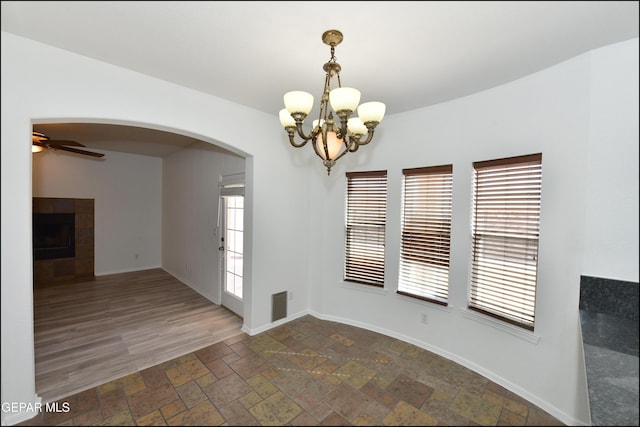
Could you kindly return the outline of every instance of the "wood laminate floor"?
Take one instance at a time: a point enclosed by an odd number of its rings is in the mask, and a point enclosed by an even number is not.
[[[219,342],[241,333],[242,319],[224,307],[216,305],[160,268],[127,273],[99,276],[94,280],[77,283],[39,285],[34,287],[34,334],[36,391],[44,402],[50,402],[133,373]]]

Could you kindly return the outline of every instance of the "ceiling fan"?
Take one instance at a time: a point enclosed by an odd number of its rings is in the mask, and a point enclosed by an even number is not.
[[[53,140],[51,139],[43,133],[34,131],[32,135],[32,152],[42,152],[45,148],[57,150],[61,150],[96,157],[103,157],[104,153],[98,153],[71,147],[86,147],[78,142],[67,140]]]

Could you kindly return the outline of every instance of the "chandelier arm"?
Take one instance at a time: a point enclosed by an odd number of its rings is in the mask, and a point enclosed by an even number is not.
[[[374,130],[373,127],[371,128],[369,128],[367,133],[367,137],[365,140],[357,142],[357,145],[365,145],[371,142],[373,138],[374,134]]]
[[[295,147],[298,148],[305,146],[309,140],[310,139],[303,139],[300,143],[296,143],[294,139],[295,137],[295,135],[293,131],[292,131],[288,133],[289,139],[290,144]]]
[[[329,144],[326,129],[324,126],[321,130],[321,132],[323,140],[323,147],[325,155],[324,159],[329,159],[329,153],[328,146]],[[318,144],[313,144],[316,145]]]
[[[374,121],[370,122],[364,123],[367,128],[367,137],[366,139],[361,141],[359,138],[354,142],[356,146],[351,149],[351,152],[355,152],[358,148],[358,147],[362,145],[366,145],[372,141],[374,134],[375,130],[374,130],[377,125],[380,123],[377,122],[372,122]]]
[[[316,155],[322,159],[324,160],[324,159],[317,147],[316,139],[314,137],[312,144],[312,146]]]
[[[375,125],[374,125],[368,128],[367,138],[361,142],[360,138],[355,139],[354,142],[353,146],[348,150],[351,152],[356,152],[361,145],[366,145],[371,142],[373,138]]]
[[[304,131],[302,125],[302,120],[298,121],[296,121],[296,126],[297,134],[304,140],[304,144],[309,141],[312,137],[313,136],[312,134],[308,135],[308,136],[304,134]]]
[[[352,143],[350,141],[346,149],[339,155],[334,159],[332,160],[336,161],[342,157],[349,152],[353,152],[352,151],[350,147],[355,144]],[[357,144],[354,145],[356,145],[356,150],[357,148]],[[345,144],[346,146],[346,141]]]
[[[347,125],[348,121],[348,117],[352,114],[349,114],[349,116],[345,115],[342,111],[338,113],[340,120],[341,125],[339,130],[337,134],[340,139],[347,138],[348,134],[348,127]]]

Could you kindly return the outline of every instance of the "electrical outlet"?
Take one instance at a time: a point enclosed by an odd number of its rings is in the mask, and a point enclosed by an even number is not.
[[[426,324],[428,324],[428,315],[425,313],[421,313],[421,323]]]
[[[288,294],[289,298],[288,298],[290,301],[293,300],[293,292],[289,291]]]

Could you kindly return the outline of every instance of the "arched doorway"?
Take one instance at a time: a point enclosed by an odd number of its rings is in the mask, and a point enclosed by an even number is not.
[[[215,144],[209,139],[130,123],[126,124],[76,122],[72,123],[37,123],[32,128],[58,140],[77,141],[93,151],[107,153],[103,159],[94,160],[75,153],[50,152],[32,161],[33,183],[32,196],[96,198],[96,246],[95,275],[102,276],[160,267],[215,304],[221,304],[218,290],[221,285],[217,258],[219,254],[216,233],[209,225],[215,225],[218,209],[218,176],[230,173],[245,172],[244,154]],[[145,201],[157,207],[159,214],[144,206]],[[161,249],[152,249],[157,244]]]

